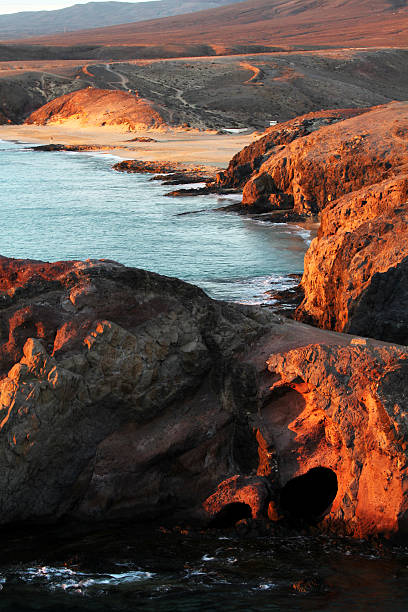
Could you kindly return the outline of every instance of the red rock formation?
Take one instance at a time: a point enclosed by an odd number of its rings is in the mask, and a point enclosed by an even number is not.
[[[159,109],[154,103],[139,97],[137,93],[129,93],[118,90],[103,90],[90,87],[58,97],[35,111],[26,119],[25,123],[38,125],[53,124],[62,124],[68,121],[75,121],[82,125],[97,126],[120,126],[128,130],[144,130],[148,129],[161,130],[166,128],[166,121],[163,115],[163,109]]]
[[[406,529],[407,496],[406,487],[408,436],[404,404],[407,393],[408,349],[316,329],[278,317],[263,309],[214,302],[199,289],[183,282],[107,261],[43,263],[0,258],[0,357],[0,523],[29,520],[48,522],[63,516],[99,520],[113,519],[210,520],[214,526],[253,520],[318,522],[325,516],[323,526],[360,536],[372,533],[391,533]]]
[[[272,153],[246,184],[243,193],[243,205],[261,207],[265,210],[279,208],[282,196],[290,196],[295,213],[306,214],[318,213],[329,203],[345,194],[393,176],[397,168],[408,162],[408,150],[406,145],[407,103],[403,102],[378,107],[352,118],[319,129],[308,136],[302,137]]]
[[[305,297],[296,314],[297,318],[323,327],[396,342],[408,345],[408,246],[407,242],[408,228],[408,174],[403,174],[352,193],[337,200],[323,211],[319,235],[312,243],[305,257],[305,271],[302,281]]]
[[[277,458],[281,483],[317,467],[331,468],[337,476],[338,490],[331,508],[324,521],[327,528],[340,529],[354,535],[363,537],[371,533],[391,533],[407,529],[408,487],[405,475],[407,464],[408,433],[404,392],[408,379],[407,348],[379,346],[366,346],[357,344],[347,347],[310,346],[270,356],[267,367],[277,380],[271,386],[271,395],[261,410],[260,431]],[[297,502],[300,506],[309,502],[299,495]]]
[[[408,156],[408,103],[396,102],[341,119],[343,110],[332,116],[327,112],[320,117],[304,117],[275,128],[272,132],[237,155],[220,181],[238,184],[251,170],[255,171],[245,185],[243,193],[243,206],[252,213],[268,213],[271,221],[297,220],[303,216],[321,214],[321,226],[318,237],[312,244],[305,258],[305,272],[301,283],[305,297],[297,312],[297,318],[326,328],[349,332],[404,344],[408,343],[407,279],[408,249],[406,242],[408,205],[407,180]]]
[[[408,382],[408,352],[406,347],[383,345],[344,335],[341,344],[319,344],[304,346],[282,353],[273,353],[267,361],[268,374],[258,379],[258,409],[252,420],[257,436],[259,456],[257,476],[232,478],[220,483],[219,487],[203,504],[214,525],[218,516],[227,525],[228,511],[232,520],[245,516],[245,505],[253,518],[292,525],[320,524],[323,530],[363,537],[373,534],[390,535],[399,531],[407,532],[408,502],[408,487],[406,478],[408,439],[405,399]],[[262,341],[263,350],[272,348],[277,340]]]
[[[241,187],[246,183],[253,173],[258,171],[265,159],[277,153],[286,145],[323,127],[366,112],[369,109],[342,109],[338,110],[329,110],[309,113],[283,123],[278,124],[267,129],[264,136],[256,140],[236,154],[231,160],[227,169],[218,174],[216,184],[221,188]]]

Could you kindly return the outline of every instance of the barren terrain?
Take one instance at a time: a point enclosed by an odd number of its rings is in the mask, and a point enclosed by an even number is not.
[[[269,45],[328,47],[350,46],[354,47],[403,46],[408,45],[408,8],[406,0],[297,0],[246,0],[248,1],[196,13],[90,30],[85,30],[74,33],[44,36],[28,39],[30,43],[67,46],[88,44],[113,45],[142,45],[201,44],[212,45],[216,53],[218,45],[225,49],[229,46],[254,44]]]
[[[247,128],[262,130],[272,121],[283,121],[308,112],[327,108],[367,107],[392,101],[408,99],[408,49],[339,49],[303,52],[287,52],[159,60],[137,60],[125,62],[82,60],[64,60],[8,61],[0,62],[0,119],[14,123],[22,122],[30,113],[56,97],[90,86],[103,89],[136,90],[140,96],[167,110],[170,124],[201,129]]]

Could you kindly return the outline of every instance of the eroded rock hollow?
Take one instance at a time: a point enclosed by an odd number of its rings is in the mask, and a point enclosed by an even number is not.
[[[199,289],[183,282],[108,261],[42,263],[0,258],[1,307],[0,312],[0,523],[27,521],[47,523],[66,517],[85,520],[187,520],[220,527],[242,520],[305,522],[360,536],[370,533],[392,533],[406,528],[408,420],[405,414],[408,391],[407,348],[317,329],[279,317],[262,309],[212,301]]]

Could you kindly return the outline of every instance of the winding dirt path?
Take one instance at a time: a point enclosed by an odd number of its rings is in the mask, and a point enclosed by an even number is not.
[[[262,79],[264,75],[263,71],[258,67],[253,65],[248,62],[240,62],[239,65],[243,68],[252,71],[253,73],[252,77],[243,83],[244,85],[246,84],[260,86],[264,86]]]
[[[123,74],[118,71],[113,69],[110,64],[107,63],[103,65],[107,71],[113,74],[119,78],[119,82],[123,88],[123,89],[128,90],[129,88],[129,79],[123,75]]]

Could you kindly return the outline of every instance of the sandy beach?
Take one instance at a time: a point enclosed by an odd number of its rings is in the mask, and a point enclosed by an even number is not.
[[[143,161],[166,161],[223,168],[227,166],[232,156],[255,139],[258,133],[225,135],[208,132],[188,131],[150,132],[125,132],[110,128],[87,128],[75,126],[59,125],[36,126],[32,125],[2,125],[0,129],[0,139],[30,143],[77,144],[102,145],[101,154],[112,153],[124,159],[137,159]],[[128,142],[137,137],[148,137],[153,138],[158,142]]]

